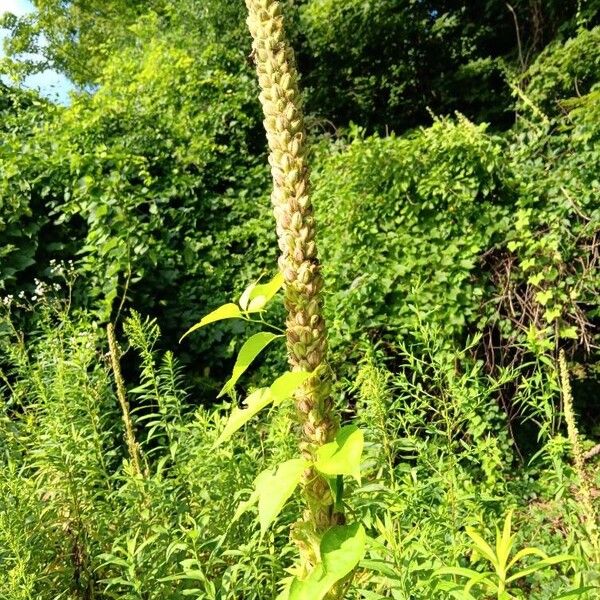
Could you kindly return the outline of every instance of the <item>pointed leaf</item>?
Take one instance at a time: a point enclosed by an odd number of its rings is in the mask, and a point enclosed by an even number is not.
[[[255,487],[258,498],[258,509],[262,535],[281,512],[283,507],[301,480],[304,472],[308,465],[307,461],[303,459],[291,459],[279,465],[275,471],[269,469],[259,474],[255,481]]]
[[[263,309],[270,299],[277,293],[284,283],[284,279],[282,273],[277,273],[272,280],[265,284],[258,284],[254,283],[248,286],[240,298],[239,303],[243,311],[250,312],[257,312]]]
[[[501,535],[497,528],[496,547],[496,556],[498,560],[498,566],[503,574],[505,576],[506,567],[514,541],[514,536],[511,536],[512,511],[509,511],[506,516]]]
[[[466,530],[467,535],[471,538],[479,552],[497,569],[498,567],[497,557],[489,544],[475,531],[471,528],[467,527]]]
[[[541,560],[526,568],[514,574],[506,579],[507,584],[517,580],[539,570],[549,566],[563,562],[577,560],[577,557],[573,555],[564,554],[551,557]]]
[[[226,383],[218,395],[220,397],[231,391],[241,376],[248,368],[254,360],[270,342],[277,338],[283,336],[267,332],[260,332],[250,337],[242,346],[240,350],[234,366],[232,376]]]
[[[275,600],[289,600],[290,587],[292,583],[293,579],[292,577],[288,577],[281,581],[280,584],[283,584],[283,588]]]
[[[292,397],[296,390],[305,382],[310,378],[311,374],[304,371],[295,371],[293,372],[288,372],[276,379],[270,387],[271,392],[273,396],[276,405]]]
[[[580,587],[571,589],[566,592],[557,596],[552,600],[564,600],[568,598],[580,598],[586,593],[591,590],[596,589],[600,592],[600,587],[594,586],[584,586]]]
[[[224,430],[215,443],[216,446],[230,439],[232,435],[260,411],[271,403],[276,406],[285,400],[291,397],[298,387],[312,375],[302,371],[297,372],[288,372],[277,378],[269,388],[260,388],[247,397],[244,403],[247,408],[242,408],[234,407],[229,418]]]
[[[250,298],[250,294],[252,290],[256,287],[257,283],[252,283],[246,288],[242,294],[239,299],[239,305],[243,311],[246,311],[247,309]]]
[[[490,572],[485,572],[473,577],[468,580],[464,587],[464,592],[470,593],[471,589],[476,586],[480,584],[493,585],[491,581],[489,581],[488,577],[495,575]]]
[[[460,576],[470,578],[477,577],[481,573],[472,569],[461,567],[442,567],[433,572],[432,576],[441,576],[445,575]]]
[[[337,582],[345,577],[353,571],[365,554],[366,542],[366,534],[361,524],[355,523],[349,525],[333,527],[326,531],[322,539],[320,549],[322,562],[315,567],[308,577],[304,580],[295,579],[290,587],[289,600],[322,600],[333,586]]]
[[[518,562],[527,556],[532,555],[537,555],[543,559],[547,558],[547,554],[541,550],[533,547],[528,547],[517,552],[508,565],[507,570],[509,570]]]
[[[181,342],[183,339],[191,333],[204,326],[217,321],[234,318],[240,318],[242,315],[240,308],[236,305],[232,303],[223,305],[202,318],[201,321],[196,324],[186,331],[179,341]]]
[[[238,519],[258,501],[258,495],[255,489],[248,499],[239,503],[235,513],[230,523],[231,524],[235,523]]]
[[[329,476],[338,475],[349,475],[353,477],[360,483],[360,468],[362,453],[364,445],[364,434],[356,425],[352,425],[341,428],[334,441],[320,447],[317,452],[317,459],[314,466],[322,473]]]
[[[249,295],[249,303],[247,307],[247,312],[256,312],[262,310],[269,301],[279,290],[283,286],[284,280],[282,273],[277,273],[269,283],[254,286]]]
[[[244,402],[247,408],[234,407],[223,431],[215,443],[216,446],[230,439],[232,435],[264,408],[273,401],[273,397],[269,388],[260,388],[248,396]]]

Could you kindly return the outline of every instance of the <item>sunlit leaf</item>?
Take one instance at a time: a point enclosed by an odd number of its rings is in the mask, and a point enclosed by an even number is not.
[[[246,311],[249,301],[251,292],[257,284],[253,283],[246,288],[240,297],[238,303],[242,310]]]
[[[242,315],[240,308],[236,305],[232,303],[223,305],[202,318],[201,321],[196,324],[186,331],[180,339],[180,342],[191,333],[208,324],[222,320],[236,318],[240,318]]]
[[[259,474],[255,481],[255,487],[258,500],[258,510],[262,535],[280,513],[283,507],[299,483],[308,464],[305,459],[292,459],[282,463],[274,470],[266,470]]]
[[[507,578],[507,583],[517,580],[543,568],[563,562],[577,560],[576,556],[566,554],[553,556],[542,560],[518,572]]]
[[[433,574],[433,576],[441,576],[445,575],[460,576],[470,578],[479,576],[480,572],[471,569],[460,567],[443,567],[436,570]]]
[[[581,586],[583,587],[574,588],[557,596],[555,596],[553,600],[565,600],[569,598],[580,598],[585,596],[583,595],[595,588],[600,594],[600,587],[594,586]]]
[[[325,533],[321,542],[320,550],[322,562],[314,568],[306,580],[295,579],[290,587],[289,600],[322,600],[334,584],[351,573],[364,556],[366,545],[366,534],[361,524],[356,523],[348,525],[332,527]]]
[[[514,541],[514,536],[511,535],[512,511],[509,511],[504,521],[502,535],[496,527],[496,555],[498,563],[502,570],[505,570]]]
[[[231,391],[241,376],[248,368],[254,360],[271,341],[282,336],[267,332],[261,332],[252,336],[245,342],[241,348],[235,363],[231,377],[224,386],[218,396],[218,398]]]
[[[254,505],[255,505],[258,500],[258,495],[255,489],[248,499],[239,503],[237,508],[231,520],[231,523],[235,523],[242,515]]]
[[[310,373],[299,371],[297,372],[288,372],[277,378],[269,388],[260,388],[248,396],[244,402],[245,408],[234,407],[223,431],[215,443],[216,446],[230,439],[233,434],[250,420],[259,412],[271,403],[278,405],[285,400],[291,397],[297,388],[310,377]]]
[[[355,424],[341,428],[334,441],[320,447],[317,452],[317,459],[314,466],[322,473],[329,476],[338,475],[348,475],[354,477],[360,484],[360,468],[362,453],[364,445],[364,434]]]
[[[239,300],[239,304],[242,309],[247,312],[257,312],[263,309],[270,299],[277,293],[284,283],[283,274],[277,273],[272,280],[265,284],[251,284],[243,293]]]
[[[489,544],[475,531],[471,528],[467,527],[466,530],[467,535],[471,538],[477,549],[494,567],[494,568],[498,568],[498,563],[497,558],[493,550]]]
[[[509,570],[518,562],[527,556],[532,555],[537,555],[543,559],[547,558],[547,554],[541,550],[533,547],[528,547],[517,552],[508,565],[507,570]]]
[[[270,387],[271,392],[276,405],[292,397],[295,391],[305,382],[310,378],[311,374],[304,371],[296,371],[292,372],[288,372],[277,378]]]
[[[245,408],[234,407],[223,431],[215,443],[215,446],[220,444],[230,439],[233,434],[250,420],[259,412],[273,401],[273,397],[269,388],[261,388],[256,390],[246,398],[244,402],[246,406]]]

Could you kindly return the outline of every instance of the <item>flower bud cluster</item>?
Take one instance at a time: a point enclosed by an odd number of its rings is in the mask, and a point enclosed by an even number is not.
[[[326,329],[322,309],[322,280],[315,239],[315,221],[310,195],[306,134],[298,86],[298,78],[293,51],[286,41],[280,2],[276,0],[245,0],[249,13],[248,24],[253,40],[253,52],[260,88],[260,99],[264,114],[264,125],[270,150],[269,159],[273,181],[272,201],[276,222],[280,252],[279,267],[285,279],[285,304],[288,314],[286,325],[288,351],[292,369],[311,371],[314,375],[296,396],[296,404],[302,429],[301,449],[307,459],[312,459],[319,446],[332,440],[337,429],[331,398],[331,376],[325,361],[327,349]],[[311,521],[317,532],[322,532],[331,525],[332,499],[327,483],[310,469],[306,472],[304,488],[308,506],[305,518]]]

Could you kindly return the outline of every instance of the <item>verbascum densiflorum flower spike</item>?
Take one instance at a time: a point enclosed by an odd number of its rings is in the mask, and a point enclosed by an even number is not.
[[[586,527],[593,549],[595,561],[600,561],[600,533],[598,529],[598,520],[591,490],[590,482],[586,473],[584,457],[579,438],[579,434],[575,415],[573,397],[565,353],[562,348],[559,353],[559,367],[563,404],[563,410],[567,427],[567,432],[571,447],[575,471],[579,480],[579,497]]]
[[[307,140],[298,86],[298,76],[293,52],[286,39],[280,1],[272,0],[246,0],[248,11],[248,24],[253,40],[253,55],[257,71],[266,133],[270,152],[269,159],[273,180],[272,202],[275,216],[280,251],[279,266],[285,281],[285,305],[288,314],[286,324],[288,353],[292,369],[311,371],[314,375],[296,396],[296,405],[302,433],[301,450],[307,459],[312,459],[318,447],[334,439],[338,426],[331,399],[331,376],[326,363],[327,341],[322,306],[322,282],[315,238],[315,221],[310,195]],[[318,558],[315,542],[340,516],[333,514],[333,501],[327,482],[309,469],[305,475],[303,488],[307,506],[303,520],[295,529],[295,535],[307,563],[314,563]]]

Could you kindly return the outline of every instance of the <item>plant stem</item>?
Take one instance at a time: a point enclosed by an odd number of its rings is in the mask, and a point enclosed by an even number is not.
[[[265,118],[264,123],[270,151],[269,159],[273,180],[272,202],[275,216],[280,252],[279,267],[285,279],[286,335],[289,360],[292,370],[304,370],[315,374],[295,397],[301,432],[300,448],[305,458],[312,461],[319,446],[332,440],[338,428],[338,420],[334,414],[331,396],[331,374],[326,362],[327,344],[326,329],[322,308],[322,280],[315,239],[315,221],[310,197],[306,134],[298,87],[294,54],[286,39],[280,2],[276,0],[245,0],[249,15],[247,21],[253,40],[253,53],[261,91],[260,98]],[[343,517],[334,513],[333,499],[327,482],[312,469],[307,469],[302,483],[306,507],[303,517],[293,528],[293,537],[299,548],[301,557],[299,577],[305,577],[319,560],[319,543],[323,533]]]
[[[600,561],[600,539],[598,533],[597,520],[588,479],[585,469],[583,452],[580,444],[579,437],[573,405],[573,399],[564,349],[561,349],[559,355],[559,366],[562,392],[563,396],[563,407],[569,441],[571,445],[574,467],[579,480],[579,492],[586,528],[592,544],[596,561]]]
[[[110,357],[117,391],[117,395],[122,411],[122,415],[126,433],[125,438],[131,460],[136,474],[140,475],[142,474],[139,445],[136,443],[134,428],[131,418],[129,404],[126,398],[125,389],[119,362],[120,355],[115,336],[114,329],[112,324],[107,324],[107,333]]]

